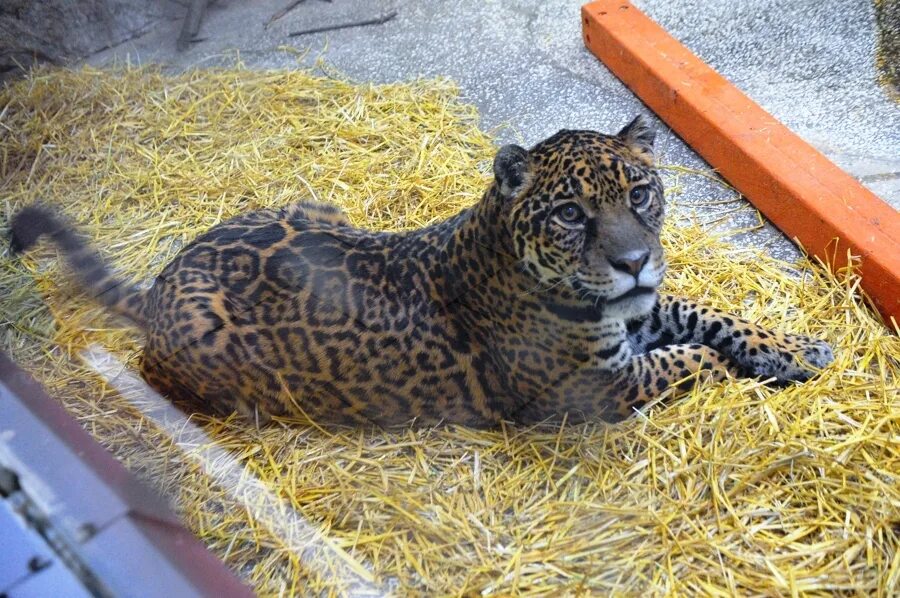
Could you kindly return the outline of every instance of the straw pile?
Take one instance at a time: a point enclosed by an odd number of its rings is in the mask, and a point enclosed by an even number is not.
[[[778,390],[750,380],[704,385],[688,397],[616,426],[587,425],[546,428],[375,430],[324,430],[302,424],[249,429],[242,420],[194,417],[210,437],[325,538],[326,547],[372,589],[404,595],[608,594],[817,595],[836,593],[888,596],[900,592],[900,341],[862,303],[853,273],[839,280],[806,262],[790,266],[754,251],[737,249],[698,228],[669,225],[664,234],[671,261],[669,291],[695,297],[769,325],[826,338],[836,348],[837,362],[814,381]],[[306,72],[250,72],[238,69],[165,76],[153,70],[39,72],[0,93],[0,194],[4,223],[13,210],[41,197],[80,222],[123,272],[145,279],[159,270],[182,244],[221,220],[254,208],[284,204],[311,195],[343,205],[355,223],[376,228],[411,228],[440,219],[475,201],[488,180],[492,145],[450,83],[437,80],[385,86],[356,85]],[[97,439],[169,497],[194,532],[262,594],[331,593],[349,589],[328,564],[302,558],[290,529],[279,535],[253,518],[254,507],[207,475],[221,460],[208,458],[203,467],[177,444],[83,364],[79,351],[95,343],[133,365],[141,339],[59,283],[56,261],[46,249],[39,259],[13,260],[0,253],[0,346],[36,375]]]

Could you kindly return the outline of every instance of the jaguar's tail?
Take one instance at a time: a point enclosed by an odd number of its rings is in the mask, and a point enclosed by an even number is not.
[[[32,205],[21,210],[13,216],[10,223],[11,233],[10,247],[14,254],[21,253],[33,247],[43,235],[49,237],[62,253],[66,263],[75,280],[86,293],[112,311],[127,318],[142,328],[147,326],[145,303],[146,292],[122,280],[115,275],[96,250],[70,225],[44,206]]]

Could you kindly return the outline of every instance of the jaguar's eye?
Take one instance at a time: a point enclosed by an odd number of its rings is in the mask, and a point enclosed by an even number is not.
[[[555,208],[554,215],[562,224],[569,225],[577,225],[582,223],[585,219],[585,215],[581,208],[576,203],[567,203]]]
[[[640,207],[644,205],[649,201],[650,197],[649,189],[645,186],[632,188],[629,195],[632,206],[636,207]]]

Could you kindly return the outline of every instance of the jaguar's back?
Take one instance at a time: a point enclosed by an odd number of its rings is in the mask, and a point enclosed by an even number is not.
[[[470,400],[459,350],[470,356],[472,349],[453,317],[438,298],[436,252],[432,236],[443,237],[454,228],[448,224],[412,234],[377,233],[353,228],[341,213],[325,204],[301,203],[286,209],[256,212],[219,225],[192,243],[160,274],[148,295],[147,341],[142,368],[145,378],[159,390],[227,412],[235,408],[255,417],[302,412],[317,419],[361,422],[398,423],[416,417],[432,422],[444,419],[473,422],[497,417]]]

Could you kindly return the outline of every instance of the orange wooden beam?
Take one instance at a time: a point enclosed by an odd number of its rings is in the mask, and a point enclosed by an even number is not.
[[[847,251],[861,258],[862,287],[889,325],[891,317],[900,323],[900,214],[776,120],[626,0],[598,0],[582,7],[584,43],[600,60],[694,149],[780,229],[836,271],[847,266]]]

